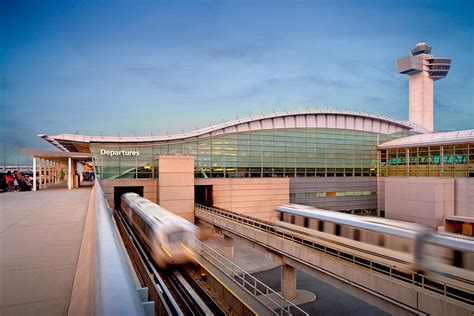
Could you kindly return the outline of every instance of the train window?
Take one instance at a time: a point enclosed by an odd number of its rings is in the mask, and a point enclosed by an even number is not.
[[[353,239],[356,241],[360,241],[360,230],[358,229],[354,229],[354,235]]]
[[[309,218],[305,217],[304,220],[304,227],[308,228],[309,226]]]
[[[282,212],[280,212],[280,221],[284,221],[284,213]]]
[[[335,226],[335,235],[340,236],[341,234],[341,225],[337,224]]]
[[[324,221],[319,221],[318,226],[318,230],[320,231],[324,231]]]
[[[462,252],[458,250],[454,250],[453,253],[453,266],[461,268],[463,267],[462,262]]]
[[[378,235],[378,246],[383,247],[384,247],[385,243],[385,240],[384,235],[380,235],[382,234]]]

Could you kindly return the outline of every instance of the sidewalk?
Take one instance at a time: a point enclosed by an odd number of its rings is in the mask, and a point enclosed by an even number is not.
[[[85,217],[87,210],[91,187],[70,190],[64,189],[52,189],[34,192],[4,193],[0,195],[0,312],[1,316],[12,315],[67,315],[79,251],[83,234]]]

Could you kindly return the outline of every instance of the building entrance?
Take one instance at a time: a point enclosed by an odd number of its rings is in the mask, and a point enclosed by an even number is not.
[[[195,188],[195,203],[208,206],[213,206],[213,186],[211,185],[196,185]]]
[[[120,210],[120,208],[121,196],[126,193],[131,192],[136,193],[141,196],[143,196],[144,188],[143,186],[118,186],[114,187],[114,201],[115,209]]]

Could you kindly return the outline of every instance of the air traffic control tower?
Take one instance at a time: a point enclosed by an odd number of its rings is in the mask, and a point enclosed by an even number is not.
[[[398,73],[409,75],[409,121],[421,125],[430,131],[433,131],[433,122],[434,118],[433,109],[434,94],[433,81],[445,78],[451,66],[451,59],[446,57],[438,57],[431,55],[431,47],[424,43],[419,43],[411,51],[411,55],[397,60]]]

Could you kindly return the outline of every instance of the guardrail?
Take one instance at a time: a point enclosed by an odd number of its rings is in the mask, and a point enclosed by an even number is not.
[[[137,290],[136,286],[133,281],[129,266],[126,261],[126,256],[120,243],[120,236],[118,235],[113,223],[111,210],[108,205],[98,179],[96,179],[94,185],[96,221],[96,256],[95,311],[95,315],[144,315],[144,311]]]
[[[269,307],[274,313],[276,315],[292,315],[295,310],[303,315],[310,315],[296,305],[278,293],[226,258],[209,246],[198,240],[194,240],[194,244],[201,256],[202,256],[225,274],[237,282],[241,287],[258,300]],[[272,298],[273,295],[275,299]]]
[[[359,266],[360,268],[364,268],[376,273],[382,274],[403,282],[408,283],[421,289],[433,292],[442,295],[446,298],[450,298],[470,305],[474,305],[474,296],[473,292],[467,289],[452,285],[426,276],[422,274],[418,274],[408,270],[371,259],[362,257],[359,255],[346,250],[342,250],[336,246],[323,242],[319,242],[305,238],[303,235],[296,236],[266,222],[254,219],[247,216],[241,216],[234,212],[229,212],[224,210],[202,205],[196,203],[195,207],[214,214],[240,223],[276,236],[296,243],[333,257],[339,260]]]

